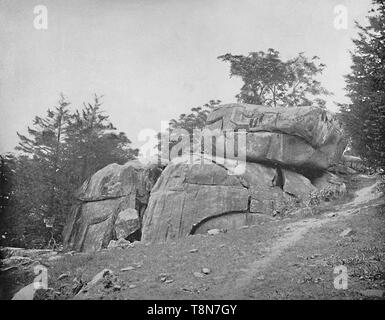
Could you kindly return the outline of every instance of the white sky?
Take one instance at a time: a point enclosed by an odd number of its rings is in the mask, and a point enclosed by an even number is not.
[[[241,86],[241,80],[229,79],[229,65],[217,59],[219,55],[227,53],[240,54],[273,48],[281,52],[283,58],[290,58],[302,51],[309,56],[317,55],[328,66],[321,79],[324,86],[336,95],[330,99],[328,107],[333,110],[333,101],[345,102],[343,75],[348,73],[351,62],[348,50],[353,48],[351,38],[356,36],[357,31],[354,27],[353,20],[363,21],[372,4],[370,0],[155,0],[52,1],[0,0],[0,153],[12,150],[18,142],[16,131],[26,134],[26,127],[31,125],[35,115],[45,116],[46,109],[55,105],[61,91],[72,101],[72,108],[81,107],[82,102],[92,100],[93,93],[104,94],[104,109],[117,129],[125,132],[137,148],[139,144],[137,136],[140,129],[149,128],[160,131],[160,120],[168,121],[191,108],[205,103],[212,99],[219,99],[226,103],[233,102]],[[33,26],[34,6],[41,4],[48,8],[48,30],[36,30]],[[334,29],[334,7],[341,4],[347,6],[349,22],[347,31]]]

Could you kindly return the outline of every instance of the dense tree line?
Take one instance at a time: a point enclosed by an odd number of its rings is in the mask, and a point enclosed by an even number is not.
[[[347,85],[346,89],[352,103],[347,105],[343,105],[341,111],[345,128],[351,139],[351,146],[354,153],[360,155],[365,161],[365,163],[373,168],[385,170],[385,53],[385,3],[381,0],[373,0],[373,6],[368,17],[368,26],[356,25],[359,31],[358,38],[353,40],[355,48],[351,54],[353,63],[351,69],[351,73],[346,76]]]
[[[69,108],[70,103],[61,95],[58,106],[48,110],[45,117],[36,116],[33,123],[33,127],[28,127],[28,136],[18,134],[20,141],[16,148],[19,152],[15,154],[11,153],[1,156],[1,208],[1,227],[2,243],[9,245],[32,247],[41,247],[60,242],[62,229],[74,200],[74,191],[88,178],[96,171],[113,162],[122,164],[136,156],[138,152],[130,147],[131,142],[124,133],[116,131],[108,116],[101,110],[101,98],[96,95],[91,103],[84,103],[82,109],[71,112]]]

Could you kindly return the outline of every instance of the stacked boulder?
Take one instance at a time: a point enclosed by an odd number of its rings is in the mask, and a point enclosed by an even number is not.
[[[333,114],[317,107],[277,108],[243,104],[229,104],[214,109],[207,119],[206,131],[215,132],[215,155],[201,149],[203,142],[199,140],[185,155],[173,159],[166,168],[157,161],[146,164],[139,161],[130,161],[124,165],[111,164],[95,173],[77,192],[77,202],[74,206],[63,233],[65,249],[80,251],[93,251],[134,240],[154,242],[183,238],[191,234],[204,233],[211,229],[231,229],[253,224],[262,219],[295,212],[302,208],[311,206],[315,196],[321,194],[330,199],[345,193],[345,186],[339,177],[327,170],[338,163],[346,146],[341,126]],[[238,142],[236,156],[227,149],[230,132],[236,135],[242,131],[245,136],[244,144]]]
[[[284,166],[291,166],[300,169],[323,170],[339,162],[347,143],[340,125],[335,115],[321,108],[308,106],[287,108],[279,107],[268,107],[243,104],[230,104],[215,109],[208,117],[205,128],[212,130],[219,129],[221,132],[243,130],[247,131],[246,140],[246,147],[243,152],[249,162],[266,162],[277,163]]]
[[[150,192],[162,170],[157,164],[143,164],[135,159],[123,165],[111,164],[100,170],[82,185],[76,196],[78,201],[73,207],[63,233],[63,240],[66,250],[87,251],[95,251],[107,247],[112,240],[127,239],[136,240],[140,239],[143,215],[148,203]]]
[[[143,221],[142,240],[150,242],[155,242],[181,238],[190,234],[203,233],[214,227],[226,229],[252,224],[262,215],[272,216],[288,212],[309,205],[315,194],[325,192],[334,196],[344,194],[345,186],[337,176],[327,172],[327,168],[338,163],[347,144],[341,127],[335,116],[323,109],[315,107],[278,108],[241,104],[231,104],[216,108],[208,117],[205,129],[216,130],[216,140],[226,140],[227,132],[243,130],[246,135],[245,145],[238,145],[238,155],[234,162],[238,167],[240,159],[245,159],[244,169],[241,173],[235,174],[228,159],[220,161],[202,153],[198,153],[173,159],[163,172],[152,190]],[[222,146],[215,144],[216,153],[226,155],[226,150],[219,150]]]

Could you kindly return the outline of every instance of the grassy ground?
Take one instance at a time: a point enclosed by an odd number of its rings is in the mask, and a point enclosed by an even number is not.
[[[111,269],[113,274],[84,294],[80,295],[80,299],[379,299],[362,293],[367,289],[385,289],[385,216],[382,198],[375,198],[367,187],[374,184],[374,179],[357,177],[348,182],[350,193],[342,200],[323,207],[320,215],[302,218],[289,218],[272,221],[263,221],[252,227],[230,231],[213,236],[205,235],[195,235],[177,242],[148,245],[138,242],[131,248],[122,249],[118,248],[90,254],[65,255],[62,259],[54,261],[41,261],[48,269],[48,279],[50,290],[39,291],[38,299],[70,299],[74,297],[79,282],[89,282],[95,274],[106,268]],[[0,275],[0,283],[3,289],[1,298],[8,299],[22,286],[31,283],[34,274],[17,270],[11,270]],[[343,290],[334,289],[333,282],[335,277],[334,266],[345,265],[348,271],[348,288]],[[201,268],[210,268],[210,274],[197,276],[193,273],[201,272]],[[352,229],[351,234],[343,238],[339,233],[348,228]],[[69,276],[58,280],[63,273]],[[120,271],[131,266],[132,270]]]

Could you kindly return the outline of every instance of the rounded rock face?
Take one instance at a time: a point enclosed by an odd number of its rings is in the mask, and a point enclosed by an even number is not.
[[[270,161],[284,165],[317,169],[323,170],[334,164],[338,163],[346,146],[347,142],[340,124],[335,115],[318,107],[306,107],[276,108],[244,104],[229,104],[217,108],[208,116],[206,128],[218,132],[221,137],[225,131],[246,130],[246,146],[239,146],[239,152],[250,162]],[[216,145],[217,152],[223,152],[220,145]]]
[[[142,240],[155,242],[184,237],[190,234],[206,232],[210,229],[221,229],[236,228],[252,224],[263,215],[267,217],[293,210],[310,204],[314,195],[324,189],[332,186],[323,172],[329,167],[338,162],[347,144],[341,127],[335,116],[327,111],[317,107],[275,108],[243,104],[231,104],[218,107],[208,116],[205,128],[215,139],[203,138],[212,146],[202,151],[206,153],[215,150],[215,155],[213,159],[211,154],[201,154],[201,142],[192,147],[196,154],[173,159],[164,171],[151,192],[149,203],[143,221]],[[229,158],[239,163],[243,161],[245,170],[236,174],[223,165]],[[244,140],[236,139],[229,141],[237,134],[237,130],[243,130],[247,136]],[[237,158],[234,153],[227,154],[232,142],[237,150]],[[306,174],[313,179],[316,185],[299,172]],[[217,161],[220,157],[226,157],[226,160]],[[343,189],[342,183],[338,186]]]
[[[203,233],[209,228],[235,228],[252,223],[262,214],[273,216],[278,212],[285,212],[295,207],[299,203],[307,201],[311,193],[317,190],[307,178],[297,173],[256,163],[246,163],[246,171],[240,175],[232,175],[227,169],[208,158],[202,163],[202,155],[193,155],[191,163],[191,157],[187,156],[173,160],[164,171],[151,192],[150,200],[143,220],[142,239],[149,242],[156,242],[184,237],[198,232]]]
[[[138,161],[130,161],[123,165],[113,164],[109,165],[95,173],[89,180],[87,180],[77,192],[78,203],[74,205],[63,232],[64,245],[66,249],[81,251],[93,251],[105,248],[112,239],[117,238],[126,238],[141,229],[141,220],[149,198],[149,194],[151,189],[160,175],[161,169],[156,165],[151,164],[145,165]]]

